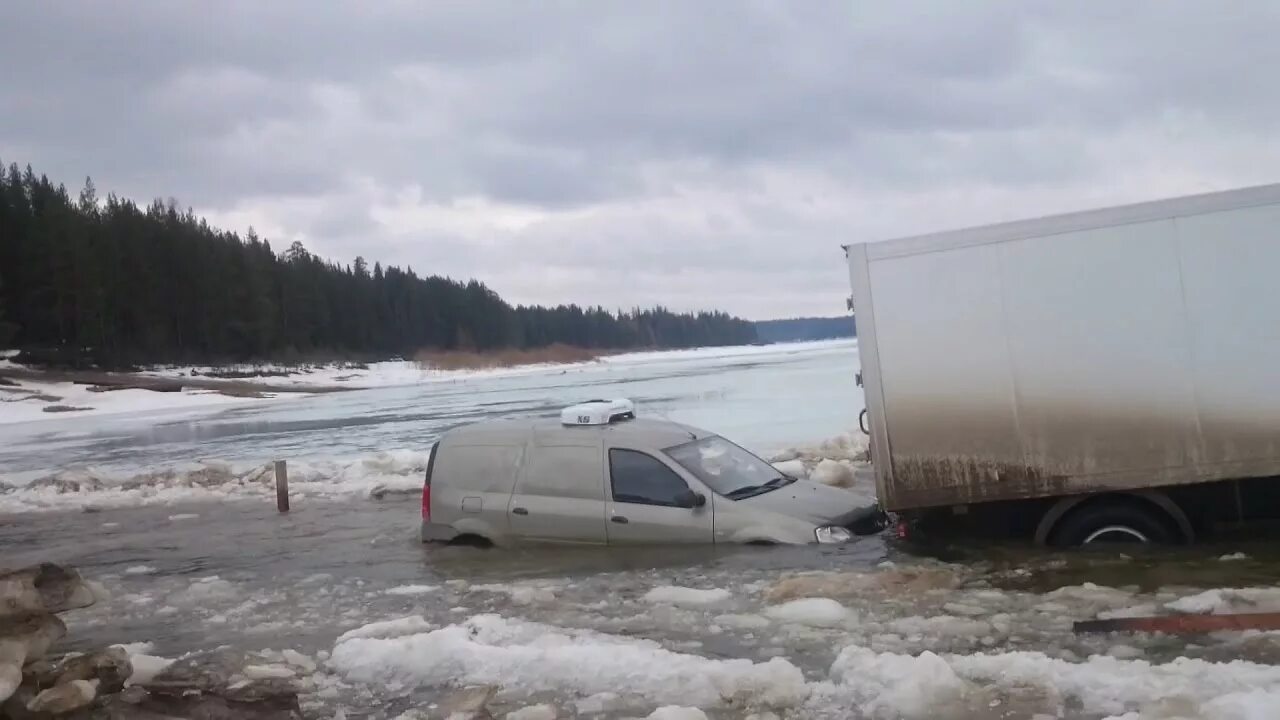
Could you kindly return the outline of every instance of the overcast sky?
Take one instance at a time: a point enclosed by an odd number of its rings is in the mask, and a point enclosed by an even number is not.
[[[348,262],[358,255],[428,273],[480,278],[512,302],[721,308],[752,318],[841,313],[848,287],[840,244],[1110,204],[1280,180],[1280,2],[1147,2],[577,2],[60,2],[8,2],[0,20],[0,159],[30,164],[74,189],[90,174],[99,188],[142,200],[171,196],[230,230],[253,226],[280,250],[296,239],[318,254]]]

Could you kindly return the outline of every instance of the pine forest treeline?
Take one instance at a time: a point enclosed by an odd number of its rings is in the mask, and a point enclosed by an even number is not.
[[[92,363],[116,367],[137,364],[271,360],[288,361],[325,354],[370,357],[408,356],[422,349],[479,351],[537,348],[558,343],[598,349],[669,348],[750,343],[755,340],[754,324],[719,312],[674,313],[661,308],[612,313],[601,308],[511,306],[483,284],[415,274],[413,270],[370,264],[360,257],[348,266],[318,258],[297,242],[278,254],[264,238],[220,230],[171,202],[141,206],[112,194],[101,200],[89,180],[77,198],[30,169],[0,165],[0,347],[20,347],[68,364]]]

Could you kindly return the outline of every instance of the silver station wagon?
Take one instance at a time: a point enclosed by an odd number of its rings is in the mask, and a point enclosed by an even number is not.
[[[844,542],[852,538],[851,528],[880,514],[875,507],[860,506],[855,496],[843,490],[788,477],[763,460],[718,435],[673,422],[636,418],[634,405],[628,400],[592,401],[563,410],[560,420],[495,420],[458,428],[445,434],[433,448],[422,495],[422,540],[504,545],[531,542],[598,544],[707,543],[803,544]]]

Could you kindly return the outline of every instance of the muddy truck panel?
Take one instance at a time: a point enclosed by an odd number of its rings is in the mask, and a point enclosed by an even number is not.
[[[883,507],[891,511],[1280,475],[1280,184],[847,247],[877,485]]]

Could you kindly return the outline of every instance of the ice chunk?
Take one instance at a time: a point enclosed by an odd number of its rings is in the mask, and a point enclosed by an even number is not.
[[[1218,560],[1226,562],[1248,560],[1249,556],[1242,552],[1235,552],[1237,553],[1226,554],[1219,557]]]
[[[977,606],[954,602],[950,602],[943,605],[943,610],[953,615],[972,617],[976,617],[988,614],[990,612],[985,608]]]
[[[337,640],[338,644],[352,639],[369,638],[383,639],[428,632],[436,627],[420,616],[408,616],[401,618],[370,623],[342,634]]]
[[[816,482],[837,487],[850,487],[853,483],[854,477],[853,470],[843,463],[830,459],[823,459],[817,464],[812,473],[810,479]]]
[[[309,673],[315,672],[317,666],[316,662],[306,655],[297,651],[290,649],[286,649],[281,652],[284,661]]]
[[[145,565],[137,565],[124,569],[124,575],[144,575],[156,573],[156,568]]]
[[[200,518],[199,514],[189,513],[185,513],[181,514],[176,514],[168,516],[169,521],[177,521],[193,519]]]
[[[957,704],[966,690],[967,685],[945,660],[929,651],[915,657],[890,653],[876,653],[866,648],[851,646],[842,651],[832,666],[832,675],[841,678],[865,714],[872,717],[901,717],[913,720],[941,716],[943,710]]]
[[[284,679],[296,677],[296,672],[291,668],[279,665],[246,665],[243,669],[243,674],[247,677],[254,680],[277,679]]]
[[[1166,608],[1176,612],[1192,614],[1223,614],[1257,612],[1280,612],[1280,588],[1224,588],[1210,590],[1165,604]]]
[[[384,593],[394,595],[403,595],[407,596],[428,594],[438,590],[439,586],[420,584],[413,584],[388,588]]]
[[[647,716],[645,720],[708,720],[706,713],[700,709],[695,707],[673,706],[665,706],[657,709]]]
[[[121,648],[126,654],[130,656],[148,653],[154,651],[154,643],[149,641],[142,641],[140,642],[115,644],[111,646]]]
[[[138,684],[145,684],[151,682],[157,675],[174,662],[173,659],[140,653],[136,654],[130,654],[129,658],[133,671],[127,683],[131,685]]]
[[[803,462],[798,459],[791,459],[783,461],[774,462],[773,467],[779,472],[798,479],[806,479],[808,476],[808,472]]]
[[[645,594],[643,598],[646,602],[686,606],[702,606],[720,603],[729,599],[732,595],[728,590],[719,588],[711,589],[699,589],[675,586],[660,586],[652,589]]]
[[[1078,586],[1066,586],[1048,593],[1047,597],[1059,600],[1065,599],[1113,606],[1126,604],[1131,602],[1133,598],[1132,593],[1120,589],[1102,586],[1091,583],[1085,583]]]
[[[773,619],[789,623],[819,627],[837,627],[849,624],[857,619],[853,612],[836,601],[828,598],[806,598],[791,601],[767,609],[766,614]]]
[[[1145,617],[1155,615],[1157,611],[1154,603],[1146,603],[1134,606],[1112,610],[1105,610],[1097,613],[1098,619],[1111,619],[1122,618]]]
[[[548,704],[539,704],[522,708],[506,714],[506,720],[556,720],[558,713],[555,706]]]
[[[640,697],[651,703],[713,707],[730,700],[740,706],[795,707],[809,692],[800,669],[778,657],[762,664],[743,659],[717,660],[666,650],[653,641],[610,635],[488,615],[477,615],[462,623],[430,632],[392,639],[354,638],[336,644],[329,665],[351,680],[380,684],[397,683],[408,685],[499,685],[531,692],[554,691],[576,695],[616,692]]]

